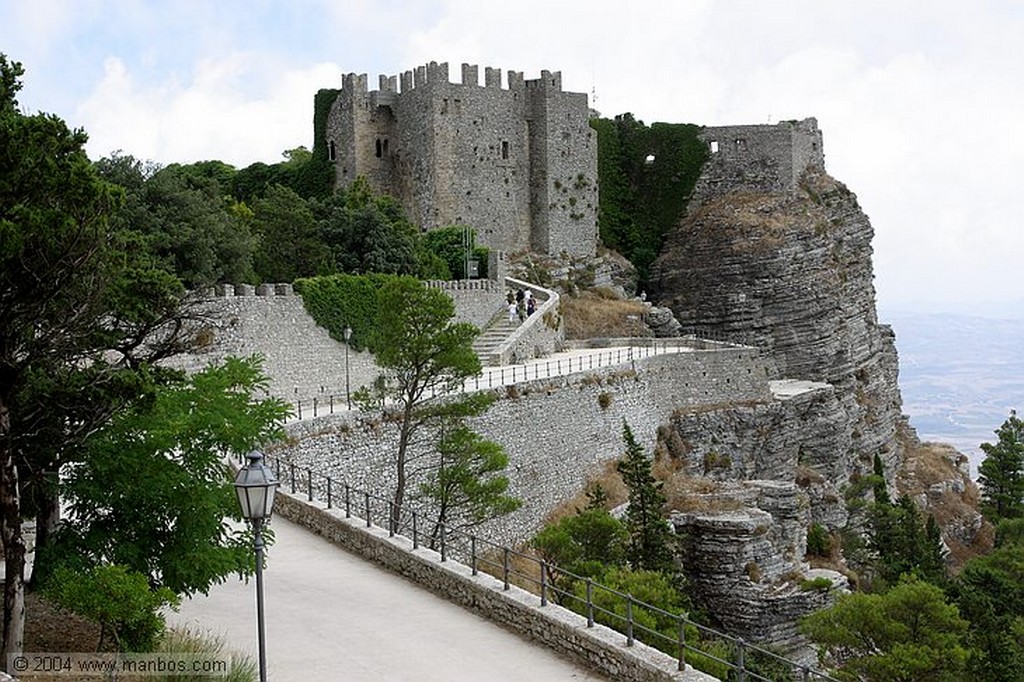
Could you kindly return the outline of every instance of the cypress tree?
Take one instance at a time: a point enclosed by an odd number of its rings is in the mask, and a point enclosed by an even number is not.
[[[663,514],[666,501],[661,489],[661,484],[652,476],[652,465],[643,448],[636,440],[627,422],[623,420],[623,438],[627,449],[617,468],[629,490],[629,504],[625,517],[625,524],[628,532],[627,559],[633,570],[671,571],[673,554],[671,548],[672,537],[670,527]]]

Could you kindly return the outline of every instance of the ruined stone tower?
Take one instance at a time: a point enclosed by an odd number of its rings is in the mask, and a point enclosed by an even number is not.
[[[477,232],[478,244],[497,250],[512,252],[529,249],[539,253],[593,256],[598,239],[597,134],[590,128],[587,95],[561,91],[561,73],[544,71],[538,80],[524,80],[521,72],[508,71],[506,89],[501,86],[501,69],[485,68],[484,86],[479,85],[478,66],[462,64],[462,83],[449,83],[447,64],[431,63],[398,76],[379,76],[379,89],[368,92],[366,75],[345,74],[342,88],[331,107],[326,126],[327,149],[335,170],[335,187],[345,187],[362,175],[375,190],[398,198],[411,220],[425,230],[456,224],[471,225]]]

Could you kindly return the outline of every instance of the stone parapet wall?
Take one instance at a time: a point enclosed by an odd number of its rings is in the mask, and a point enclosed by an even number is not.
[[[584,617],[551,603],[540,607],[540,597],[514,586],[505,590],[502,581],[483,573],[473,575],[470,567],[451,561],[441,562],[438,553],[425,548],[413,550],[411,541],[400,536],[389,537],[387,531],[376,527],[366,528],[364,522],[354,518],[344,518],[344,512],[326,509],[318,502],[308,502],[286,493],[279,493],[274,507],[278,514],[324,537],[339,546],[408,579],[448,600],[472,611],[528,639],[541,643],[581,665],[617,680],[629,682],[713,682],[715,678],[687,667],[686,671],[677,671],[677,659],[638,642],[629,648],[623,635],[599,624],[588,628]]]
[[[455,306],[455,316],[458,321],[472,324],[482,331],[495,316],[501,314],[505,309],[505,289],[499,282],[489,279],[479,279],[477,280],[458,280],[452,281],[432,280],[423,282],[428,287],[443,290],[452,300]]]

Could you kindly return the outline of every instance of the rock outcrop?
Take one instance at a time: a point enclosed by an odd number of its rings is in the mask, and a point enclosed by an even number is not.
[[[709,130],[707,138],[722,138],[703,171],[685,215],[652,267],[652,301],[673,311],[684,332],[754,346],[763,352],[775,401],[765,403],[678,409],[659,435],[660,445],[686,474],[722,483],[748,481],[746,488],[733,491],[741,505],[739,511],[686,513],[672,519],[688,539],[682,559],[698,599],[736,635],[799,650],[800,640],[794,625],[802,614],[828,604],[832,591],[800,590],[807,529],[813,522],[835,531],[852,523],[846,498],[879,456],[891,481],[905,459],[897,356],[893,331],[877,321],[871,257],[872,227],[852,192],[825,172],[816,124],[808,122]]]

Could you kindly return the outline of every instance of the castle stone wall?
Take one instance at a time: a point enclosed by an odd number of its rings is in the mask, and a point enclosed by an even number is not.
[[[593,256],[597,241],[597,158],[595,133],[590,129],[586,94],[562,92],[560,74],[543,71],[540,80],[524,80],[521,73],[508,71],[508,88],[501,88],[501,69],[486,68],[484,86],[479,86],[477,66],[463,64],[461,83],[449,83],[447,64],[432,63],[401,75],[401,92],[395,92],[394,77],[380,76],[381,90],[367,92],[366,75],[348,74],[329,114],[326,131],[328,147],[335,149],[335,186],[344,187],[363,175],[375,190],[397,197],[412,220],[424,230],[464,223],[476,228],[479,243],[492,249],[514,252],[532,248],[547,253]]]
[[[701,139],[710,146],[711,152],[693,195],[706,197],[740,188],[771,192],[784,192],[793,189],[808,166],[824,166],[824,160],[822,135],[813,117],[799,121],[787,121],[772,125],[748,125],[708,127],[701,132]]]
[[[518,511],[488,523],[479,533],[495,542],[518,543],[532,536],[550,510],[582,490],[587,480],[599,472],[605,463],[622,455],[622,421],[627,420],[639,442],[649,449],[655,444],[657,430],[681,406],[762,402],[772,401],[765,370],[757,351],[741,347],[663,355],[581,374],[522,383],[495,391],[497,400],[485,414],[471,421],[471,426],[485,437],[503,445],[509,457],[510,492],[525,501]],[[376,415],[335,415],[288,425],[290,442],[268,452],[361,489],[387,489],[394,485],[394,455],[397,445],[397,428]]]

